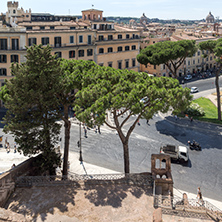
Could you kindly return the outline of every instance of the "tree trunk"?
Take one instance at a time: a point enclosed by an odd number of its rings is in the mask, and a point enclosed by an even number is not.
[[[217,102],[218,116],[218,120],[221,121],[221,108],[220,95],[220,91],[219,82],[220,68],[216,73],[215,83],[216,87],[217,98]]]
[[[68,106],[64,106],[64,117],[67,121],[66,120],[64,125],[65,127],[65,139],[64,150],[63,167],[63,175],[67,175],[68,173],[68,160],[69,148],[70,132],[71,123],[70,122],[68,119],[68,108],[69,108]]]
[[[126,174],[130,173],[130,169],[129,156],[129,155],[128,140],[123,143],[124,158],[124,168],[125,174]]]

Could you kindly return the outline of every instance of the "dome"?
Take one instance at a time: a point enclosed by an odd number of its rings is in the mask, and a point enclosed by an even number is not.
[[[206,18],[206,22],[209,23],[214,23],[214,17],[211,13],[210,11]]]
[[[143,14],[140,18],[140,23],[147,24],[148,23],[148,19],[145,15],[145,13],[143,13]]]

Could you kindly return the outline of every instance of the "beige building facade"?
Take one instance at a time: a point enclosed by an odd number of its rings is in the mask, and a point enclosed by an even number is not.
[[[49,21],[52,20],[58,20],[57,18],[49,17],[48,15],[40,17],[39,14],[32,16],[31,10],[27,11],[18,8],[18,2],[8,2],[8,11],[6,12],[5,21],[2,21],[0,25],[0,63],[1,71],[0,76],[1,84],[3,84],[5,78],[11,78],[10,68],[11,62],[16,62],[20,63],[25,61],[26,50],[25,46],[29,47],[34,44],[50,45],[52,48],[52,53],[57,55],[59,57],[67,59],[86,60],[91,60],[102,66],[109,66],[118,69],[125,69],[139,71],[139,64],[136,59],[137,54],[139,53],[140,45],[140,31],[115,25],[103,18],[103,11],[94,9],[91,9],[82,11],[82,19],[76,19],[70,20],[70,17],[64,17],[57,21]],[[43,19],[40,21],[35,21],[39,19]]]

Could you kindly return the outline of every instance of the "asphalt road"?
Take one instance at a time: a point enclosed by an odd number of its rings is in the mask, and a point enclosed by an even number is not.
[[[215,89],[215,77],[210,77],[212,78],[200,79],[192,79],[188,81],[181,85],[184,87],[189,87],[187,88],[196,87],[199,89],[199,93],[200,92],[211,89]],[[219,81],[219,85],[222,86],[222,79],[220,76]]]

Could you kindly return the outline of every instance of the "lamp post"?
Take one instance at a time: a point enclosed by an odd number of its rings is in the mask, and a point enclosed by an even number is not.
[[[79,128],[79,143],[78,144],[80,148],[80,155],[79,160],[81,164],[83,161],[82,155],[81,142],[81,123],[80,121]]]

